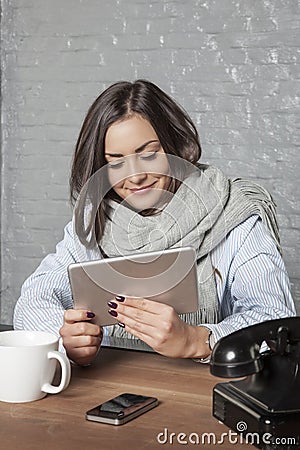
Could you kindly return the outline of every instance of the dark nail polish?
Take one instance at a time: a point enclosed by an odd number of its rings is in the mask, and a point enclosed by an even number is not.
[[[115,296],[115,299],[120,302],[124,302],[125,298],[124,296]]]
[[[113,316],[113,317],[117,317],[118,315],[117,311],[113,310],[109,310],[109,312],[108,310],[109,314]]]
[[[122,328],[126,327],[125,326],[125,324],[121,322],[119,322],[118,325]]]
[[[94,318],[95,316],[95,314],[94,313],[89,311],[89,312],[86,313],[86,317],[89,318]]]
[[[110,301],[108,302],[107,303],[107,304],[110,308],[115,309],[116,309],[118,305],[114,302]]]

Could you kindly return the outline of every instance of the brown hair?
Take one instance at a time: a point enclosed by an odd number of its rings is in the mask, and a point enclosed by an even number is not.
[[[86,247],[91,247],[100,242],[104,229],[105,223],[109,216],[108,199],[115,199],[115,193],[108,185],[108,179],[103,172],[97,181],[96,189],[92,189],[92,193],[86,188],[86,184],[96,172],[107,164],[105,157],[105,139],[108,128],[114,123],[125,119],[134,114],[140,115],[149,122],[155,131],[162,147],[167,154],[178,156],[195,165],[201,156],[201,148],[197,130],[188,114],[172,99],[156,85],[146,80],[136,80],[134,83],[121,81],[112,85],[102,92],[90,107],[82,125],[76,145],[70,179],[70,187],[71,199],[73,206],[77,200],[75,211],[75,228],[80,240]],[[84,214],[87,196],[94,212],[86,225]],[[96,243],[92,241],[90,235],[92,231]]]

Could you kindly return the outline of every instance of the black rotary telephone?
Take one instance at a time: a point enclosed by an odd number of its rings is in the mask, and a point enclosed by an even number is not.
[[[245,437],[248,442],[263,450],[272,449],[284,450],[293,449],[300,449],[300,317],[287,318],[268,321],[244,328],[221,339],[215,346],[212,352],[210,365],[211,373],[217,377],[231,378],[244,377],[243,379],[217,384],[213,390],[213,415],[230,428]],[[268,345],[268,350],[261,352],[261,344],[265,341]]]

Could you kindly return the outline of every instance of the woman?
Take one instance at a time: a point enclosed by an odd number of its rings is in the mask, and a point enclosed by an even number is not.
[[[295,311],[287,274],[281,256],[273,201],[264,188],[241,179],[230,180],[218,169],[198,163],[201,153],[197,130],[188,115],[166,94],[153,84],[144,80],[138,80],[133,83],[121,82],[112,85],[99,96],[90,108],[82,126],[76,146],[70,181],[72,200],[77,202],[73,221],[66,226],[64,239],[57,247],[55,255],[48,255],[37,270],[24,284],[15,309],[14,322],[15,328],[43,329],[60,333],[63,345],[70,359],[81,365],[92,363],[100,346],[103,333],[141,339],[156,351],[167,356],[206,360],[216,340],[238,329],[261,321],[294,315]],[[74,310],[67,272],[68,265],[73,262],[134,253],[140,251],[160,250],[189,244],[196,249],[200,297],[199,310],[193,314],[178,316],[172,307],[144,299],[117,297],[108,303],[110,313],[120,324],[103,330],[91,322],[93,311]]]

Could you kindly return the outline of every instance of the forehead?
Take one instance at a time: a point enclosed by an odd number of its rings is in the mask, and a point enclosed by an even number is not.
[[[116,152],[126,154],[135,150],[146,142],[150,140],[158,139],[158,137],[150,122],[140,116],[133,116],[115,123],[108,128],[105,140],[105,152]]]

